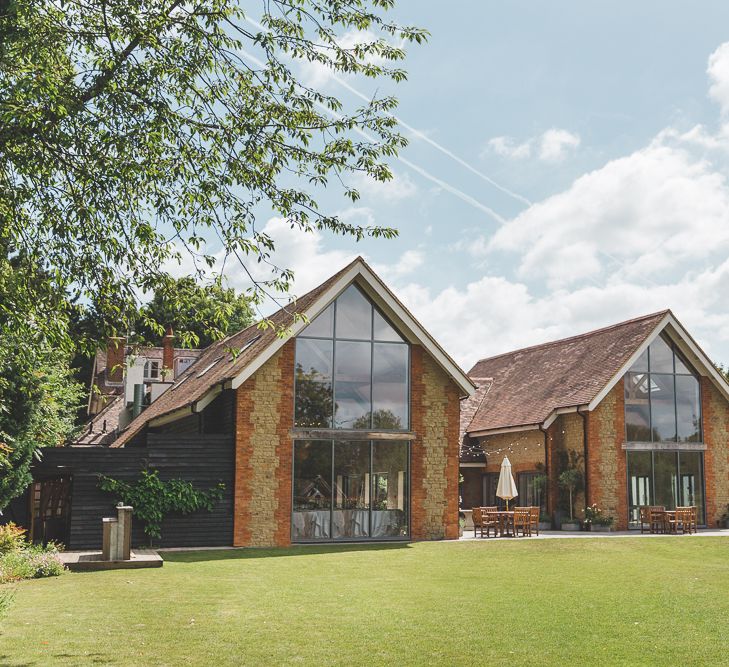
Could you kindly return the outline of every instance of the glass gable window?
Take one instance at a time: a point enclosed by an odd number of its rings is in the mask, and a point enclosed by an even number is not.
[[[295,426],[305,428],[407,430],[409,426],[409,345],[363,293],[351,284],[331,305],[311,322],[296,338]]]
[[[661,336],[656,339],[636,362],[624,378],[626,439],[630,442],[702,442],[701,422],[700,387],[697,375],[676,349],[671,341]]]
[[[318,441],[298,440],[294,444],[292,540],[298,542],[341,540],[345,541],[375,539],[403,539],[409,536],[408,510],[409,442],[375,441]]]

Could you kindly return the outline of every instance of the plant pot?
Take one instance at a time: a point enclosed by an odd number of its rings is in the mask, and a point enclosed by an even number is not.
[[[580,526],[579,522],[575,521],[568,521],[570,520],[562,522],[561,527],[561,531],[580,531]]]
[[[612,530],[612,526],[610,525],[606,525],[592,524],[591,527],[591,532],[611,532]]]
[[[538,524],[540,532],[541,531],[547,531],[552,529],[552,523],[550,522],[544,522],[540,521]]]

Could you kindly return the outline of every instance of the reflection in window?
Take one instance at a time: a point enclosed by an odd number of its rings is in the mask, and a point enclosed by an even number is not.
[[[698,523],[705,524],[704,503],[703,458],[701,452],[677,451],[657,451],[627,451],[627,465],[629,500],[629,522],[634,527],[638,525],[640,507],[652,505],[663,506],[667,509],[674,509],[678,506],[695,506],[698,510]]]
[[[641,356],[624,378],[626,439],[632,442],[700,442],[702,437],[701,427],[700,388],[698,377],[669,340],[659,336]]]
[[[322,427],[327,428],[331,426],[333,400],[332,387],[332,341],[328,340],[306,339],[299,339],[296,345],[296,388],[295,419],[297,425],[308,427]]]
[[[315,427],[368,430],[407,430],[409,426],[409,346],[395,329],[355,285],[350,285],[332,304],[309,324],[297,337],[296,358],[295,423],[297,427]]]
[[[296,441],[294,451],[293,508],[292,525],[292,539],[296,541],[327,539],[331,536],[330,526],[331,516],[330,512],[332,495],[331,490],[332,450],[330,441]]]
[[[535,472],[518,473],[518,503],[522,506],[530,506],[539,507],[545,510],[546,504],[546,495],[544,487],[544,483],[545,477],[543,473]]]
[[[382,539],[407,537],[409,533],[408,521],[409,443],[384,441],[295,441],[294,446],[292,540],[297,541]]]

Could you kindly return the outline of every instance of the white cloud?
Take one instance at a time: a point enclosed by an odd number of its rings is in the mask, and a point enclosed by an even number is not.
[[[530,157],[531,153],[531,148],[532,140],[520,143],[516,142],[513,138],[505,136],[498,136],[489,140],[487,146],[497,155],[513,159],[522,159]]]
[[[710,356],[729,341],[729,313],[725,309],[724,296],[729,290],[729,259],[719,266],[694,274],[686,274],[664,285],[642,285],[629,281],[618,281],[602,286],[583,286],[572,291],[558,290],[539,295],[526,284],[503,277],[484,277],[461,288],[449,287],[435,292],[416,283],[398,290],[398,295],[412,312],[456,360],[467,370],[480,358],[576,334],[670,307],[678,317],[698,339]]]
[[[423,265],[425,258],[424,252],[418,250],[406,250],[398,259],[394,264],[377,264],[373,265],[374,271],[387,282],[394,282],[412,273]]]
[[[520,142],[511,137],[501,136],[491,138],[487,143],[487,150],[503,157],[516,160],[529,158],[533,156],[544,162],[558,162],[563,160],[580,145],[580,136],[561,128],[551,128],[540,135]]]
[[[361,197],[360,201],[366,204],[371,200],[375,201],[398,202],[415,196],[419,190],[407,172],[393,172],[393,178],[385,182],[375,180],[366,174],[360,172],[350,178],[350,184],[359,191]]]
[[[600,276],[614,258],[627,264],[620,270],[630,277],[651,277],[659,280],[664,272],[675,273],[677,262],[697,262],[729,247],[729,190],[724,175],[708,162],[684,149],[657,142],[626,157],[611,161],[603,167],[577,179],[569,189],[530,207],[496,232],[487,247],[487,253],[513,251],[519,255],[519,275],[525,278],[545,277],[553,288]]]
[[[710,56],[708,61],[707,72],[711,83],[709,94],[713,99],[719,103],[723,114],[729,113],[729,41],[720,45]]]
[[[576,149],[580,144],[580,136],[563,129],[552,128],[544,133],[541,138],[539,144],[539,157],[542,161],[553,162],[563,161],[569,152]]]

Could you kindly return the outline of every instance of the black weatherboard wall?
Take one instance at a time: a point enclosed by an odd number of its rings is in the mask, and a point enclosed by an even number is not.
[[[204,510],[187,515],[171,514],[162,523],[162,539],[154,542],[157,546],[226,546],[232,544],[233,517],[234,451],[232,435],[176,434],[157,434],[147,435],[147,446],[122,448],[88,447],[51,448],[43,450],[43,458],[33,466],[34,478],[71,475],[72,479],[70,527],[66,547],[70,549],[100,549],[102,538],[102,517],[116,516],[115,507],[116,499],[113,495],[102,491],[98,488],[99,474],[127,481],[137,479],[143,469],[158,470],[162,480],[177,478],[191,482],[197,489],[207,489],[221,482],[225,484],[224,496],[211,513]],[[13,503],[14,514],[9,513],[2,519],[24,523],[23,516],[27,519],[28,493]],[[149,544],[140,520],[134,520],[132,542],[136,547]]]

